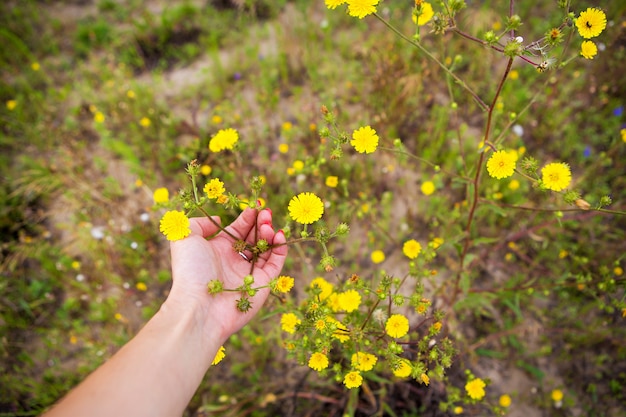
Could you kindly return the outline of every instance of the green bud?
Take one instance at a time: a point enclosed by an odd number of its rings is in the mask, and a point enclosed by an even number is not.
[[[402,143],[401,139],[397,138],[393,140],[393,146],[397,148],[401,148],[402,147]]]
[[[324,138],[328,138],[330,135],[330,130],[326,127],[322,127],[319,131],[319,133],[320,137]]]
[[[517,30],[522,25],[522,21],[520,16],[518,15],[514,15],[506,19],[507,20],[506,24],[507,26],[507,30]]]
[[[393,304],[397,306],[401,306],[404,304],[405,300],[405,298],[401,295],[398,294],[393,296]]]
[[[507,56],[511,58],[522,55],[524,51],[524,47],[522,43],[518,38],[513,38],[509,40],[509,42],[505,45],[504,50],[504,54]]]
[[[252,303],[248,300],[250,299],[242,297],[236,301],[237,309],[241,312],[245,313],[251,309]]]
[[[497,43],[499,39],[498,38],[496,34],[493,31],[489,30],[491,31],[487,31],[484,36],[485,41],[489,44],[493,44]]]
[[[337,264],[335,258],[331,255],[324,255],[321,259],[319,264],[323,267],[326,272],[330,272],[331,271],[335,268]]]
[[[563,196],[564,202],[570,205],[574,205],[576,201],[581,198],[580,194],[576,191],[572,190],[566,192]]]
[[[269,244],[266,239],[261,239],[257,242],[256,246],[260,254],[268,250],[269,248]]]
[[[251,289],[247,290],[247,295],[251,297],[254,297],[256,295],[257,291],[256,289]]]
[[[335,233],[338,236],[343,236],[349,233],[350,228],[349,227],[346,223],[339,223],[336,228]]]
[[[608,206],[612,203],[612,199],[610,196],[606,195],[601,197],[599,203],[600,207],[603,207]]]
[[[245,286],[248,286],[253,284],[254,282],[254,277],[252,275],[248,275],[246,276],[245,276],[243,281]]]
[[[538,169],[538,162],[535,158],[531,157],[524,157],[524,158],[521,163],[521,169],[528,175],[534,175]]]
[[[207,285],[207,287],[208,293],[212,295],[220,293],[223,291],[223,284],[221,281],[217,280],[211,280]]]

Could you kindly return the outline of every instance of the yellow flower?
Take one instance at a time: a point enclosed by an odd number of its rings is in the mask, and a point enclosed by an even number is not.
[[[104,122],[105,121],[105,117],[103,113],[98,111],[94,114],[94,121],[99,124]]]
[[[351,359],[351,363],[352,367],[360,371],[368,371],[372,369],[375,365],[377,361],[377,357],[375,355],[363,352],[357,352],[352,355]]]
[[[40,64],[37,62],[33,62],[31,65],[31,69],[34,71],[39,71],[40,69]]]
[[[424,384],[428,386],[430,381],[430,380],[427,374],[423,373],[422,373],[420,377],[420,378]]]
[[[229,128],[220,130],[212,137],[209,143],[209,149],[213,152],[219,152],[225,149],[232,150],[239,139],[239,134],[235,129]]]
[[[338,177],[336,176],[327,176],[326,180],[325,181],[325,185],[329,187],[333,188],[337,187],[338,183]]]
[[[566,189],[569,185],[571,181],[571,172],[569,166],[564,163],[550,163],[541,169],[542,177],[542,183],[548,190],[559,191]]]
[[[400,338],[404,336],[408,333],[409,327],[409,322],[407,318],[403,315],[399,314],[395,314],[390,316],[386,323],[385,328],[388,335],[394,338]]]
[[[513,156],[509,153],[505,151],[501,150],[492,154],[487,163],[487,169],[490,176],[494,178],[501,179],[509,177],[513,175],[515,167],[515,160]]]
[[[225,354],[225,350],[224,346],[220,346],[212,362],[212,365],[216,365],[221,362],[226,355]]]
[[[436,189],[436,188],[433,182],[431,181],[427,181],[421,184],[421,191],[423,194],[428,196],[429,195],[433,194]]]
[[[554,402],[559,402],[563,399],[563,395],[564,396],[562,391],[558,389],[556,389],[551,392],[551,397]]]
[[[160,222],[160,230],[166,237],[169,241],[175,241],[183,239],[191,233],[189,220],[183,211],[172,210],[165,213]]]
[[[626,143],[626,128],[624,128],[620,130],[620,134],[623,142]]]
[[[349,313],[357,309],[361,302],[361,297],[359,293],[355,290],[349,290],[342,293],[338,294],[338,302],[341,309]]]
[[[150,119],[146,117],[142,117],[139,122],[139,124],[143,127],[148,127],[151,125],[151,121]]]
[[[202,175],[207,176],[212,172],[212,168],[208,165],[205,164],[200,167],[200,171]]]
[[[162,187],[156,189],[153,194],[153,200],[155,204],[164,203],[168,202],[169,198],[169,192],[167,188]]]
[[[513,191],[519,189],[520,185],[519,181],[515,179],[514,179],[509,183],[508,188]]]
[[[358,129],[353,132],[352,137],[351,144],[357,152],[362,153],[371,153],[375,151],[378,145],[379,139],[376,133],[376,131],[369,126],[365,126]]]
[[[317,371],[320,371],[327,368],[329,364],[329,362],[328,358],[325,354],[317,352],[316,352],[312,354],[308,363],[308,366],[313,369]]]
[[[294,285],[294,278],[287,276],[279,276],[275,281],[275,291],[285,293],[289,292]]]
[[[463,407],[459,406],[456,406],[453,410],[453,412],[457,415],[458,415],[462,414],[464,410]]]
[[[325,0],[325,4],[327,8],[332,10],[346,2],[346,0]]]
[[[350,389],[355,388],[361,387],[363,379],[359,372],[353,371],[345,375],[343,383],[347,386],[346,387]]]
[[[613,271],[614,275],[619,276],[623,275],[624,271],[623,270],[620,266],[616,266]]]
[[[215,125],[222,123],[223,120],[221,116],[217,115],[213,115],[211,120],[213,124],[217,124]]]
[[[10,111],[14,110],[17,105],[17,101],[15,100],[8,100],[6,103],[6,108]]]
[[[376,6],[380,0],[347,0],[348,6],[348,15],[361,19],[366,16],[376,12]]]
[[[401,378],[405,378],[409,376],[412,372],[412,368],[410,362],[406,359],[401,359],[398,367],[394,370],[393,371],[394,375]]]
[[[408,257],[410,259],[415,259],[420,253],[422,249],[421,244],[412,238],[411,240],[406,241],[403,246],[403,251],[404,255]]]
[[[511,70],[509,74],[509,78],[512,80],[517,80],[519,77],[519,72],[516,70]]]
[[[81,267],[81,263],[78,261],[73,261],[71,264],[72,269],[77,270],[79,270]]]
[[[133,99],[137,96],[136,95],[134,91],[132,90],[128,90],[126,94],[128,98]]]
[[[379,250],[376,250],[371,253],[371,259],[374,264],[378,264],[383,262],[385,259],[385,255],[383,251]]]
[[[137,290],[145,292],[146,290],[147,292],[147,286],[146,284],[142,282],[138,282],[136,285]]]
[[[301,320],[297,318],[296,314],[290,313],[286,313],[281,316],[281,326],[282,330],[286,332],[291,334],[295,333],[296,326],[301,323]]]
[[[326,318],[321,318],[323,319],[318,319],[314,324],[314,328],[315,326],[316,330],[321,331],[325,330],[328,326],[328,322],[327,322]]]
[[[279,152],[283,154],[285,154],[287,153],[289,149],[289,145],[284,143],[281,143],[278,148]]]
[[[606,27],[607,22],[605,13],[601,10],[596,8],[587,8],[585,11],[581,12],[575,22],[579,33],[583,38],[588,39],[598,36]]]
[[[581,45],[581,50],[580,54],[585,58],[588,59],[592,59],[597,55],[598,49],[596,45],[593,41],[583,41]]]
[[[295,160],[293,164],[293,169],[294,167],[295,172],[297,172],[301,171],[304,167],[304,162],[300,160]]]
[[[318,287],[321,291],[318,296],[320,301],[324,300],[330,296],[333,290],[333,284],[328,282],[322,277],[317,277],[311,281],[310,286],[312,288]]]
[[[510,396],[506,394],[500,396],[499,401],[500,406],[506,408],[510,406],[512,402],[512,400]]]
[[[211,199],[215,199],[221,196],[225,192],[224,183],[217,178],[213,178],[204,186],[203,190],[207,195]]]
[[[485,384],[483,380],[479,378],[475,378],[467,383],[465,386],[465,389],[469,397],[475,400],[481,400],[485,395]]]
[[[320,219],[324,211],[324,205],[321,199],[317,195],[308,192],[304,192],[292,198],[289,203],[288,210],[291,218],[295,221],[302,224],[311,224]]]
[[[429,246],[433,248],[433,249],[437,249],[444,243],[444,239],[439,237],[434,237],[430,243],[429,241]]]
[[[424,25],[430,21],[434,15],[434,12],[431,4],[427,2],[422,2],[420,7],[417,8],[417,13],[420,15],[413,14],[412,17],[413,22],[420,26]]]
[[[291,130],[293,126],[291,122],[287,121],[282,123],[282,130],[286,131],[290,131]]]

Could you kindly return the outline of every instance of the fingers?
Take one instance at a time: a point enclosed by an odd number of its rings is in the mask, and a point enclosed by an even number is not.
[[[214,234],[219,230],[218,226],[205,217],[196,217],[194,218],[190,218],[190,229],[192,230],[192,234],[196,234],[201,236],[205,238],[210,236]],[[221,224],[221,220],[219,216],[212,216],[212,218],[218,225]]]
[[[267,275],[271,277],[275,277],[278,276],[284,264],[288,252],[286,242],[286,238],[283,231],[279,230],[274,236],[272,242],[273,246],[265,263],[262,268]]]
[[[256,224],[257,218],[257,212],[255,209],[247,208],[225,229],[229,232],[236,237],[240,239],[245,240],[250,232]]]

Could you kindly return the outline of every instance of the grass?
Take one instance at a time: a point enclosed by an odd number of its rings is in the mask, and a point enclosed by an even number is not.
[[[508,60],[499,53],[449,32],[439,36],[421,28],[421,43],[449,72],[372,16],[359,20],[310,1],[275,2],[247,1],[239,9],[228,2],[114,2],[103,0],[73,6],[31,1],[1,4],[0,100],[1,243],[0,306],[0,414],[33,415],[41,413],[125,343],[158,308],[170,287],[168,244],[157,229],[162,210],[153,209],[152,191],[165,186],[173,194],[186,184],[184,169],[193,158],[213,169],[208,178],[219,177],[233,194],[251,198],[249,179],[260,174],[267,179],[260,195],[274,211],[275,224],[297,238],[300,229],[290,220],[286,207],[294,193],[314,191],[326,204],[325,224],[350,223],[349,236],[327,243],[339,266],[329,273],[319,266],[321,253],[315,244],[293,245],[284,271],[299,283],[285,305],[274,299],[249,326],[229,340],[226,359],[208,374],[188,408],[187,415],[367,415],[452,415],[459,405],[472,415],[497,415],[500,394],[512,395],[511,413],[620,415],[623,411],[626,362],[624,319],[625,220],[623,114],[624,6],[603,4],[611,24],[598,40],[607,47],[592,61],[575,58],[562,68],[542,72],[516,58],[491,112],[486,112],[454,78],[460,79],[490,106]],[[354,273],[375,284],[388,275],[407,281],[408,291],[432,300],[427,326],[415,329],[415,342],[426,336],[436,314],[445,315],[442,333],[431,337],[440,346],[447,335],[457,351],[448,370],[427,361],[430,384],[396,378],[382,365],[367,376],[364,389],[348,391],[333,374],[319,375],[306,366],[306,350],[298,356],[276,348],[290,340],[279,326],[280,315],[306,302],[308,282],[319,275],[340,286]],[[477,149],[491,113],[491,138],[496,147],[524,152],[544,163],[561,160],[571,165],[574,187],[591,207],[565,203],[561,195],[540,190],[521,173],[503,181],[489,177]],[[465,9],[457,16],[458,28],[479,39],[508,13],[508,5],[488,1]],[[529,42],[562,21],[556,7],[518,0],[514,7],[525,23],[518,32]],[[347,143],[353,129],[370,124],[380,135],[379,149],[372,155],[356,154]],[[379,14],[410,38],[415,29],[405,2],[385,1]],[[238,129],[241,138],[237,151],[214,155],[207,147],[212,134],[227,126]],[[445,242],[435,255],[410,263],[402,253],[403,242],[414,237],[425,247],[437,236]],[[463,388],[471,374],[489,382],[485,401],[469,401]],[[369,255],[382,249],[386,261],[374,265]],[[561,405],[550,399],[554,388],[566,393]],[[425,180],[435,183],[432,196],[419,190]],[[329,174],[340,178],[337,188],[324,185]],[[225,222],[237,213],[216,206]],[[568,57],[576,55],[578,41],[573,35]],[[341,141],[342,156],[335,159],[336,141]],[[593,5],[574,3],[577,12]],[[481,174],[474,200],[477,166]]]

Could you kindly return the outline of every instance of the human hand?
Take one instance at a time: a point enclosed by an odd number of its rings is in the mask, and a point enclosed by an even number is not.
[[[207,238],[217,233],[220,229],[207,218],[190,218],[191,235],[182,240],[171,242],[172,273],[174,282],[167,302],[186,308],[198,308],[206,325],[213,328],[218,327],[221,342],[246,324],[259,310],[269,294],[269,288],[260,289],[255,296],[250,298],[252,307],[245,313],[238,310],[236,306],[237,299],[241,298],[241,293],[225,291],[214,295],[208,294],[207,285],[211,280],[221,280],[225,289],[235,289],[243,284],[243,278],[250,274],[252,264],[233,249],[234,238],[222,231],[207,241]],[[254,280],[253,288],[266,285],[274,278],[278,276],[283,266],[287,253],[286,239],[282,231],[276,233],[272,226],[272,215],[269,209],[259,211],[248,208],[231,224],[225,228],[232,235],[254,246],[259,239],[265,239],[273,248],[257,256],[252,273]],[[219,224],[220,218],[214,215],[213,219]],[[247,257],[252,258],[250,251],[246,251]]]

